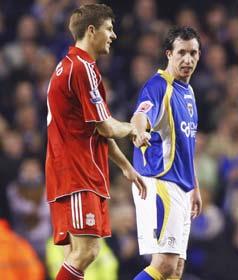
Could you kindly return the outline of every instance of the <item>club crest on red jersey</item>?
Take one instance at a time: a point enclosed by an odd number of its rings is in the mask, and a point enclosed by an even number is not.
[[[96,224],[95,219],[95,215],[91,213],[87,213],[89,214],[86,214],[86,225],[90,226],[94,226]]]

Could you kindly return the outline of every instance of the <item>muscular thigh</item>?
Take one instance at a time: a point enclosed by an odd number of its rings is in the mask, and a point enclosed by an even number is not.
[[[99,238],[92,236],[79,236],[71,234],[70,235],[70,244],[71,242],[70,250],[73,251],[77,252],[79,251],[82,253],[86,253],[89,251],[95,250],[98,251],[99,247]]]

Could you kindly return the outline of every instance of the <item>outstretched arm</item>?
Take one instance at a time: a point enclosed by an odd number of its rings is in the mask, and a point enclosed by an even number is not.
[[[133,138],[136,138],[137,134],[137,132],[133,125],[129,123],[125,122],[121,122],[117,120],[112,117],[109,118],[102,122],[97,122],[96,124],[96,128],[99,134],[107,138],[111,138],[116,139],[123,138],[127,136],[129,136]]]
[[[140,195],[142,199],[145,199],[147,194],[147,189],[145,184],[142,178],[141,177],[132,166],[128,160],[125,156],[121,151],[116,143],[114,139],[108,139],[109,151],[109,156],[112,161],[121,169],[125,177],[136,185],[139,191],[139,195]]]
[[[136,115],[135,113],[131,120],[131,124],[136,128],[138,132],[138,136],[137,137],[133,139],[133,143],[136,147],[140,147],[144,145],[146,146],[150,146],[151,145],[149,141],[151,137],[149,133],[145,130],[150,129],[150,125],[146,116],[144,113],[137,113]]]

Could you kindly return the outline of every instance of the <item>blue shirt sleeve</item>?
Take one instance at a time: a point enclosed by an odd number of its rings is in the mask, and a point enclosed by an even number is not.
[[[153,128],[158,118],[163,98],[166,88],[166,84],[165,80],[161,78],[157,73],[156,75],[151,78],[144,86],[141,90],[138,99],[136,108],[135,113],[139,113],[140,112],[146,114],[147,117],[150,123],[152,128]]]

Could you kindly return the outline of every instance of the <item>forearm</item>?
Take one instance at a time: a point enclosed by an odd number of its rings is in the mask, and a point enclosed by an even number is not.
[[[125,156],[120,149],[116,143],[114,139],[108,139],[109,152],[109,156],[112,161],[122,170],[127,169],[125,168],[131,167],[131,165],[127,158]]]
[[[107,138],[120,139],[132,134],[133,130],[133,128],[132,124],[125,122],[121,122],[111,117],[111,118],[108,119],[101,123],[97,123],[96,126],[97,129],[99,134]]]
[[[195,176],[195,184],[194,188],[199,188],[199,184],[196,174]]]
[[[146,115],[142,113],[138,113],[134,115],[131,120],[131,124],[137,129],[139,133],[143,133],[144,132],[148,129],[150,128]]]
[[[197,175],[195,161],[193,161],[194,166],[194,170],[195,182],[194,188],[199,188],[199,183]]]
[[[116,139],[124,138],[124,137],[128,136],[132,132],[133,128],[131,124],[130,123],[117,121],[116,119],[113,119],[112,130],[112,134],[111,138]]]

